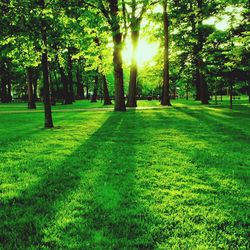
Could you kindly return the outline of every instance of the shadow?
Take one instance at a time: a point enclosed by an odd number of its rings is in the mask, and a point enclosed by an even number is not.
[[[45,247],[51,249],[124,249],[131,248],[142,249],[152,249],[152,245],[147,237],[147,227],[145,220],[147,211],[137,199],[138,193],[135,187],[136,173],[136,165],[134,157],[137,140],[135,130],[142,120],[136,120],[136,115],[133,111],[126,114],[111,113],[101,127],[85,141],[69,156],[67,160],[59,165],[54,169],[47,169],[47,174],[41,178],[40,182],[23,191],[21,195],[1,205],[0,216],[2,223],[2,232],[0,236],[1,245],[6,249],[25,249]]]

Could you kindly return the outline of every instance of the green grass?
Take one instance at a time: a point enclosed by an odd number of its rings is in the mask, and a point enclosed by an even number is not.
[[[173,107],[154,110],[131,110],[125,113],[98,111],[54,113],[55,128],[50,130],[43,129],[43,113],[18,113],[0,114],[0,249],[153,249],[249,249],[249,197],[250,137],[250,107],[246,102],[231,111],[226,106],[201,106],[194,102],[175,101]],[[76,109],[84,102],[79,102],[70,107]],[[140,105],[149,106],[148,102],[144,102]]]
[[[102,102],[101,101],[95,102],[97,103],[92,103],[88,100],[82,100],[76,102],[71,105],[62,105],[62,104],[58,102],[55,106],[52,106],[52,110],[56,111],[59,110],[69,110],[84,109],[88,109],[95,108],[93,109],[106,108],[113,108],[114,106],[115,105],[110,105],[104,106]],[[11,112],[18,111],[25,111],[29,112],[29,111],[33,112],[35,110],[28,110],[27,107],[27,103],[10,103],[4,104],[0,103],[0,112],[3,111],[7,111]],[[156,100],[150,101],[145,100],[141,100],[139,101],[138,102],[138,107],[155,107],[160,106],[160,102]],[[191,100],[188,101],[184,100],[172,100],[173,105],[174,104],[181,105],[193,104],[191,105],[200,105],[200,102],[198,102]],[[238,106],[239,105],[248,105],[248,97],[242,95],[240,100],[234,100],[234,105]],[[220,107],[228,107],[229,105],[229,97],[227,96],[223,96],[223,100],[221,103],[218,96],[218,102],[217,106]],[[37,108],[36,110],[42,111],[43,109],[43,103],[38,103],[36,104]],[[215,105],[215,101],[213,100],[209,102],[211,105]]]

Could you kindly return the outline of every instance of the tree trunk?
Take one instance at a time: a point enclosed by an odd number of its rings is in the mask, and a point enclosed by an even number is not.
[[[52,128],[53,126],[52,116],[51,107],[50,92],[49,73],[48,63],[47,46],[47,34],[46,25],[47,27],[46,21],[43,16],[42,18],[41,16],[41,26],[42,40],[45,47],[42,54],[42,63],[43,79],[44,83],[43,90],[43,99],[44,103],[45,119],[45,128]],[[45,4],[44,0],[39,0],[40,5],[43,10],[45,9]]]
[[[199,76],[200,92],[200,99],[202,104],[209,104],[209,99],[208,86],[206,82],[202,73],[200,72]],[[203,64],[202,59],[200,59],[199,64],[199,71],[201,70],[203,66],[201,65]]]
[[[92,104],[93,102],[97,102],[97,98],[98,86],[98,79],[99,81],[98,77],[98,73],[96,73],[94,86],[93,93],[91,100]]]
[[[52,74],[50,71],[49,78],[50,82],[51,96],[51,105],[54,106],[56,105],[55,89],[54,82],[52,76]]]
[[[34,77],[33,73],[33,69],[30,67],[29,66],[26,70],[27,78],[28,100],[28,109],[36,109],[35,98],[34,99],[33,83]]]
[[[233,83],[231,79],[230,80],[229,94],[230,96],[230,109],[233,109]]]
[[[170,97],[169,75],[169,19],[167,10],[168,4],[168,0],[164,0],[163,3],[163,12],[164,32],[164,62],[163,77],[162,96],[161,104],[165,106],[171,106]]]
[[[81,100],[84,99],[84,91],[82,82],[82,78],[81,73],[78,67],[77,69],[76,75],[77,83],[77,99]]]
[[[129,89],[128,94],[127,107],[137,107],[137,83],[138,67],[136,58],[136,54],[138,45],[139,37],[139,33],[140,25],[135,23],[132,28],[131,35],[132,47],[132,59],[130,69],[130,76]]]
[[[8,98],[8,102],[11,102],[12,101],[11,88],[11,79],[9,75],[8,74],[7,81],[7,86],[8,88],[7,92]]]
[[[124,92],[124,81],[123,76],[122,57],[122,35],[120,32],[120,26],[119,29],[113,31],[113,40],[114,44],[113,59],[114,67],[115,87],[115,111],[126,111],[125,101]]]
[[[89,100],[89,87],[87,83],[86,86],[86,99]]]
[[[33,75],[34,79],[33,77],[33,91],[34,89],[33,93],[34,97],[34,102],[37,102],[38,98],[37,91],[37,85],[39,74],[36,68]]]
[[[65,74],[64,70],[61,66],[59,69],[61,77],[61,79],[63,86],[63,95],[64,99],[63,104],[67,105],[68,104],[72,104],[72,102],[68,88],[68,84],[66,75]]]
[[[72,60],[71,56],[72,54],[72,50],[73,49],[69,48],[68,53],[68,79],[70,94],[71,101],[74,102],[75,100],[74,92],[73,81],[72,65]]]
[[[7,85],[6,87],[7,83],[7,67],[5,62],[3,62],[1,66],[2,66],[2,71],[1,69],[2,73],[1,86],[1,101],[2,103],[6,103],[10,102],[8,101],[9,97],[8,99]]]
[[[105,105],[111,105],[112,103],[110,98],[109,93],[108,87],[107,80],[104,74],[102,74],[103,88],[104,106]]]
[[[250,104],[250,79],[248,77],[248,101]],[[249,76],[250,78],[250,75]]]

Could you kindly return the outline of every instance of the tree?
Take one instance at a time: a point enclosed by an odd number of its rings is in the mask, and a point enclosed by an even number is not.
[[[169,24],[168,9],[167,11],[168,5],[168,0],[163,0],[162,4],[163,8],[163,15],[164,35],[164,60],[163,77],[162,96],[161,100],[161,104],[165,106],[171,106],[170,99],[170,95],[169,76]]]
[[[52,114],[51,109],[50,89],[49,74],[48,62],[47,39],[47,25],[46,20],[44,14],[45,9],[46,9],[44,0],[39,0],[39,4],[41,8],[41,35],[43,44],[42,57],[42,61],[43,81],[44,82],[43,89],[43,97],[45,116],[45,128],[52,128],[53,126]]]

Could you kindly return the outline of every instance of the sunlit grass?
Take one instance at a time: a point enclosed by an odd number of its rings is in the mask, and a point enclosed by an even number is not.
[[[194,102],[176,101],[174,107],[165,109],[130,111],[126,113],[118,113],[98,111],[59,113],[53,113],[56,126],[52,131],[43,129],[43,113],[0,114],[0,221],[0,248],[7,249],[229,249],[248,249],[249,201],[250,132],[249,125],[250,119],[248,106],[237,106],[232,112],[228,107],[202,106]],[[73,107],[77,108],[85,102],[78,102]],[[139,105],[150,106],[145,100]]]

